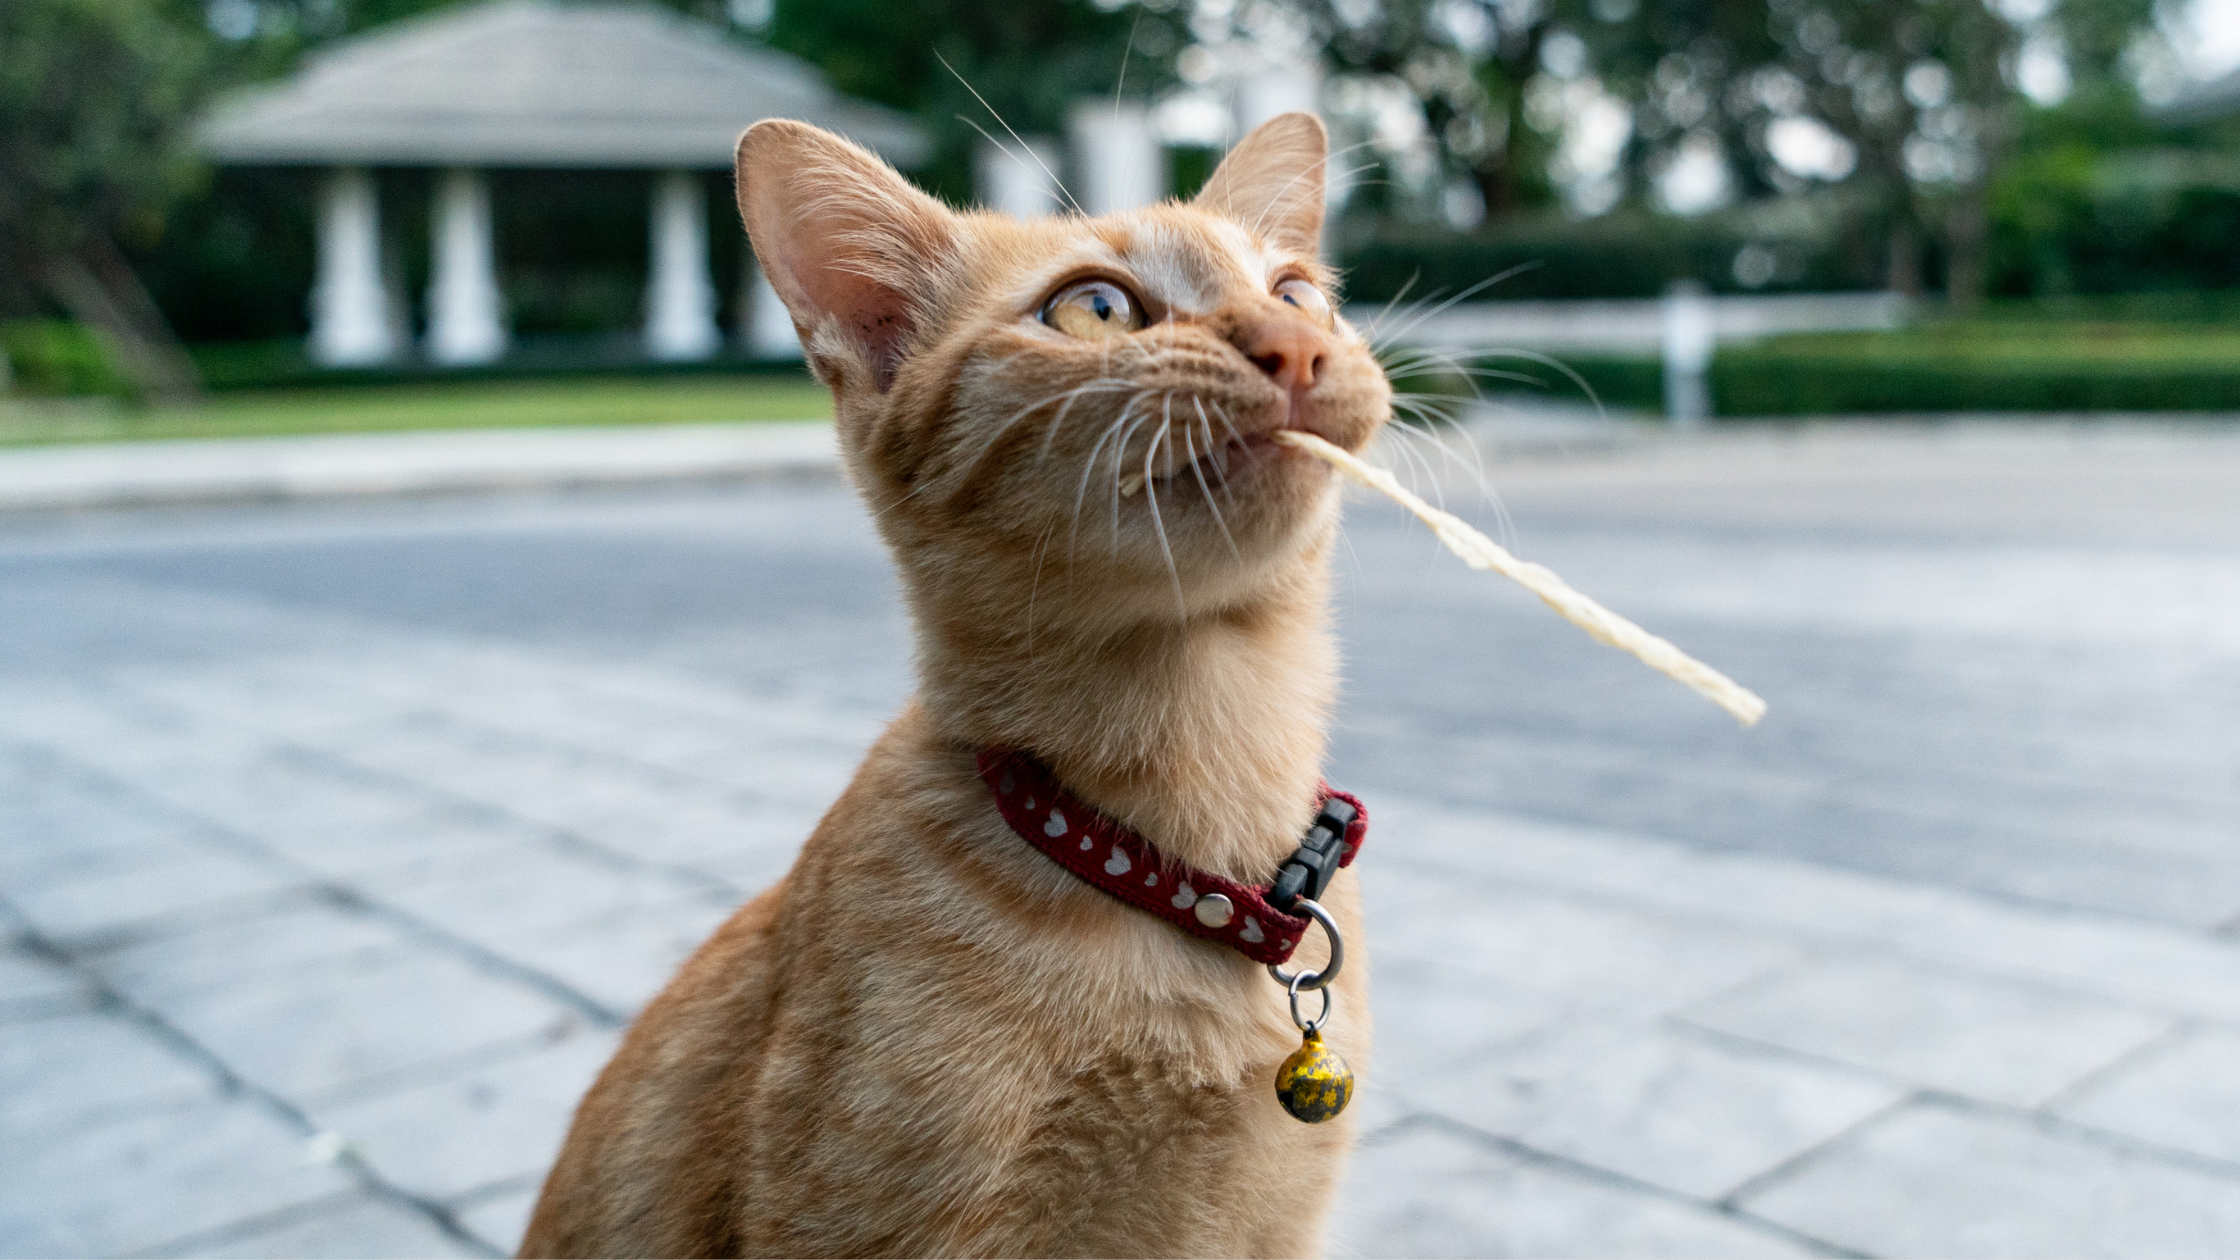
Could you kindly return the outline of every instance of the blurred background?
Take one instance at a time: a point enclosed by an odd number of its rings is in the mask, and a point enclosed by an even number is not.
[[[0,332],[17,397],[121,398],[145,432],[348,424],[349,400],[377,425],[370,394],[306,397],[292,413],[249,408],[255,390],[571,372],[734,373],[788,356],[791,334],[757,283],[728,199],[728,137],[753,116],[805,116],[859,136],[941,196],[1032,214],[1059,205],[1053,175],[1096,212],[1191,192],[1240,131],[1286,108],[1319,109],[1337,138],[1329,248],[1360,307],[1433,295],[1464,300],[1424,335],[1451,348],[1555,348],[1606,403],[1662,406],[1660,322],[1635,304],[1688,284],[1714,295],[1708,408],[1732,416],[1941,410],[2206,409],[2240,407],[2230,332],[2240,280],[2240,20],[2229,0],[2028,0],[1814,4],[1554,0],[1322,3],[781,4],[767,0],[631,8],[374,0],[18,0],[6,12]],[[21,440],[67,425],[60,411],[15,408],[4,432]]]
[[[1369,801],[1377,841],[1360,864],[1377,1030],[1328,1248],[1341,1256],[2232,1256],[2240,1247],[2240,10],[2237,0],[911,0],[570,3],[540,0],[0,0],[0,1256],[475,1256],[511,1250],[576,1102],[636,1011],[733,907],[777,879],[911,685],[909,628],[870,518],[840,477],[829,412],[730,208],[731,144],[758,117],[801,117],[855,136],[942,197],[1032,215],[1188,196],[1247,128],[1286,109],[1318,110],[1336,137],[1326,248],[1409,398],[1372,456],[1572,583],[1762,693],[1772,710],[1752,731],[1455,561],[1385,501],[1349,505],[1334,587],[1347,678],[1328,773]]]

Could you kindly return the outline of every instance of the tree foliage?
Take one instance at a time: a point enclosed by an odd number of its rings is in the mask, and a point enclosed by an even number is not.
[[[1474,181],[1491,213],[1544,201],[1561,119],[1585,98],[1601,97],[1622,108],[1627,132],[1613,177],[1615,204],[1650,204],[1661,177],[1685,159],[1716,161],[1731,199],[1746,201],[1832,186],[1884,234],[1896,287],[1918,287],[1923,246],[1933,240],[1943,252],[1951,288],[1963,298],[1983,292],[1989,193],[2036,109],[2020,91],[2026,57],[2055,58],[2078,100],[2136,102],[2123,61],[2155,16],[2153,0],[1637,0],[1291,0],[1310,21],[1340,74],[1383,76],[1412,90],[1443,174]],[[1795,140],[1801,127],[1833,139],[1842,169],[1798,170],[1782,161],[1781,140]]]
[[[183,134],[211,86],[211,57],[197,9],[171,0],[8,0],[0,6],[0,255],[13,288],[0,299],[21,310],[41,291],[79,318],[108,332],[146,392],[161,396],[192,392],[192,376],[146,293],[118,253],[118,240],[151,241],[162,232],[165,211],[198,174]]]
[[[1085,98],[1111,98],[1118,89],[1139,98],[1172,81],[1172,56],[1186,37],[1173,11],[1072,0],[1015,0],[997,5],[968,0],[778,0],[765,36],[772,45],[818,64],[838,90],[915,113],[934,130],[938,153],[920,177],[939,194],[968,201],[973,193],[971,154],[984,133],[1011,145],[1007,128],[1023,135],[1062,134],[1068,109]]]

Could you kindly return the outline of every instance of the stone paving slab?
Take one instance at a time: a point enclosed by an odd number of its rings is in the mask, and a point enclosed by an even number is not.
[[[168,1020],[251,1079],[288,1097],[305,1100],[365,1093],[390,1082],[429,1075],[454,1063],[471,1062],[508,1047],[531,1044],[567,1026],[567,1012],[544,996],[479,972],[463,960],[425,948],[309,962],[284,987],[258,979],[175,996],[159,1007]]]
[[[495,1186],[515,1185],[540,1178],[562,1140],[577,1103],[620,1042],[616,1035],[575,1028],[566,1036],[462,1073],[448,1073],[418,1085],[338,1104],[312,1107],[311,1117],[324,1131],[347,1136],[352,1149],[392,1187],[433,1200],[455,1200]]]
[[[1682,1255],[1882,1249],[1886,1241],[1811,1195],[1825,1169],[1865,1159],[1883,1180],[1848,1176],[1838,1197],[1872,1186],[1892,1211],[1938,1148],[1909,1138],[1922,1097],[1975,1098],[1997,1119],[2068,1089],[2033,1140],[2078,1155],[2014,1157],[2057,1178],[2098,1161],[2144,1167],[2141,1192],[2214,1236],[2228,1175],[2186,1162],[2203,1142],[2174,1097],[2233,1033],[2212,980],[2240,962],[2234,943],[2158,927],[2055,914],[1767,857],[1708,854],[1646,838],[1440,808],[1379,794],[1379,834],[1402,838],[1361,874],[1372,920],[1381,1043],[1359,1106],[1368,1128],[1335,1237],[1357,1253]],[[424,750],[396,760],[405,731],[442,745],[508,720],[507,695],[573,696],[574,801],[648,801],[631,785],[676,769],[679,747],[751,749],[787,723],[786,705],[699,692],[696,736],[643,755],[634,735],[676,712],[659,688],[585,685],[588,662],[419,640],[351,646],[354,684],[301,685],[294,710],[260,710],[249,701],[271,681],[207,672],[117,673],[75,695],[49,684],[0,710],[16,781],[50,783],[38,820],[96,808],[159,849],[152,864],[264,873],[283,893],[248,913],[178,912],[114,937],[46,945],[299,1114],[302,1131],[272,1130],[267,1158],[301,1164],[307,1133],[329,1133],[359,1164],[325,1174],[329,1208],[256,1199],[182,1244],[198,1254],[348,1253],[363,1247],[459,1248],[455,1227],[497,1250],[510,1246],[575,1097],[608,1051],[619,1015],[639,1005],[743,890],[776,876],[788,841],[754,866],[714,876],[658,842],[649,861],[625,835],[578,836],[541,810],[556,779],[536,759],[488,762],[464,776]],[[169,1092],[115,1093],[116,1071],[94,1070],[84,1131],[121,1133],[211,1095],[206,1070],[189,1062]],[[98,1061],[36,1021],[17,1022],[52,1053],[14,1069],[66,1099],[61,1061]],[[161,1064],[178,1052],[109,1013],[75,1016]],[[754,827],[754,801],[695,777],[718,813],[706,826]],[[2150,1046],[2181,1016],[2209,1048],[2159,1067]],[[435,817],[454,852],[393,842]],[[459,674],[503,677],[503,685],[452,691]],[[588,1016],[553,993],[594,995]]]
[[[572,1101],[633,1012],[729,906],[775,878],[887,713],[889,699],[752,665],[722,676],[675,659],[426,628],[107,571],[0,584],[0,618],[81,618],[89,633],[135,636],[99,668],[0,668],[0,1126],[33,1141],[0,1143],[0,1254],[473,1254],[511,1249]],[[2240,938],[2200,928],[2220,890],[2168,916],[2129,915],[1676,840],[1657,829],[1569,824],[1383,782],[1364,772],[1382,840],[1362,868],[1379,1040],[1355,1105],[1363,1139],[1339,1202],[1333,1244],[1350,1255],[2229,1254],[2240,1237]],[[2017,793],[2121,779],[2139,796],[2053,795],[2021,824],[2064,844],[2123,816],[2147,819],[2130,854],[2214,857],[2219,796],[2199,794],[2221,739],[2189,708],[2168,739],[2050,748],[2038,773],[2011,747]],[[1452,744],[1487,767],[1594,776],[1607,792],[1693,791],[1691,809],[1729,811],[1743,796],[1833,798],[1809,755],[1729,766],[1707,733],[1700,761],[1668,764],[1556,729],[1543,740]],[[1884,741],[1906,738],[1902,696],[1857,714]],[[1968,803],[1925,790],[1922,827],[1942,826]],[[2026,685],[2050,657],[1980,660]],[[1803,550],[1776,575],[1807,577]]]
[[[119,1255],[153,1249],[166,1242],[268,1215],[349,1189],[349,1177],[338,1168],[306,1159],[301,1133],[254,1102],[236,1097],[177,1108],[151,1109],[106,1123],[42,1131],[32,1140],[0,1145],[0,1182],[7,1200],[0,1208],[0,1247],[17,1256]]]
[[[2053,1103],[2048,1110],[2064,1118],[2170,1149],[2240,1166],[2240,1029],[2188,1027],[2077,1086],[2068,1096]]]
[[[11,1135],[49,1134],[95,1125],[124,1116],[156,1112],[213,1100],[223,1088],[204,1065],[186,1058],[144,1028],[107,1012],[81,1011],[10,1021],[0,1043],[0,1118]]]
[[[225,1231],[218,1236],[192,1240],[145,1254],[153,1256],[205,1257],[211,1260],[255,1260],[275,1256],[361,1257],[371,1260],[388,1257],[479,1257],[487,1254],[483,1248],[445,1232],[414,1208],[360,1193],[316,1206],[318,1210],[284,1213],[267,1227]]]
[[[1332,1255],[1371,1257],[1536,1257],[1559,1256],[1779,1257],[1818,1255],[1806,1242],[1706,1206],[1642,1195],[1636,1188],[1576,1167],[1523,1156],[1434,1127],[1419,1125],[1390,1129],[1368,1140],[1355,1158],[1379,1176],[1381,1194],[1349,1196],[1331,1226]]]
[[[1901,1088],[1778,1055],[1703,1040],[1657,1024],[1627,1017],[1585,1018],[1475,1059],[1437,1078],[1398,1087],[1402,1097],[1475,1130],[1507,1136],[1532,1148],[1710,1202],[1887,1109],[1906,1094]]]
[[[2169,1016],[2034,986],[1986,980],[1903,961],[1838,956],[1687,1008],[1682,1017],[1692,1025],[1860,1068],[1888,1077],[2023,1108],[2038,1105],[2171,1031],[2175,1021]]]
[[[1743,1198],[1749,1211],[1854,1250],[1875,1255],[2022,1256],[2151,1256],[2185,1260],[2229,1256],[2240,1231],[2240,1182],[2181,1164],[2127,1157],[2128,1152],[2046,1131],[2021,1117],[1918,1104],[1856,1135],[1781,1181]]]

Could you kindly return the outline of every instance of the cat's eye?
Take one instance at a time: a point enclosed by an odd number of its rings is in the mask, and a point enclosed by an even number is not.
[[[1319,323],[1326,325],[1331,324],[1332,314],[1328,299],[1317,286],[1304,278],[1294,277],[1278,283],[1273,290],[1273,296],[1301,310]]]
[[[1077,338],[1096,340],[1124,335],[1144,326],[1141,306],[1121,287],[1109,281],[1089,280],[1072,284],[1061,290],[1044,305],[1041,317],[1044,323]]]

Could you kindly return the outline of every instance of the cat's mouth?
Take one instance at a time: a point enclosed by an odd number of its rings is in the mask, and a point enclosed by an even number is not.
[[[1156,489],[1183,484],[1201,484],[1208,489],[1223,488],[1280,450],[1267,433],[1252,433],[1231,436],[1212,450],[1193,460],[1184,452],[1176,452],[1163,471],[1157,471],[1147,480],[1141,471],[1124,474],[1118,483],[1122,498],[1132,498],[1148,485]]]

